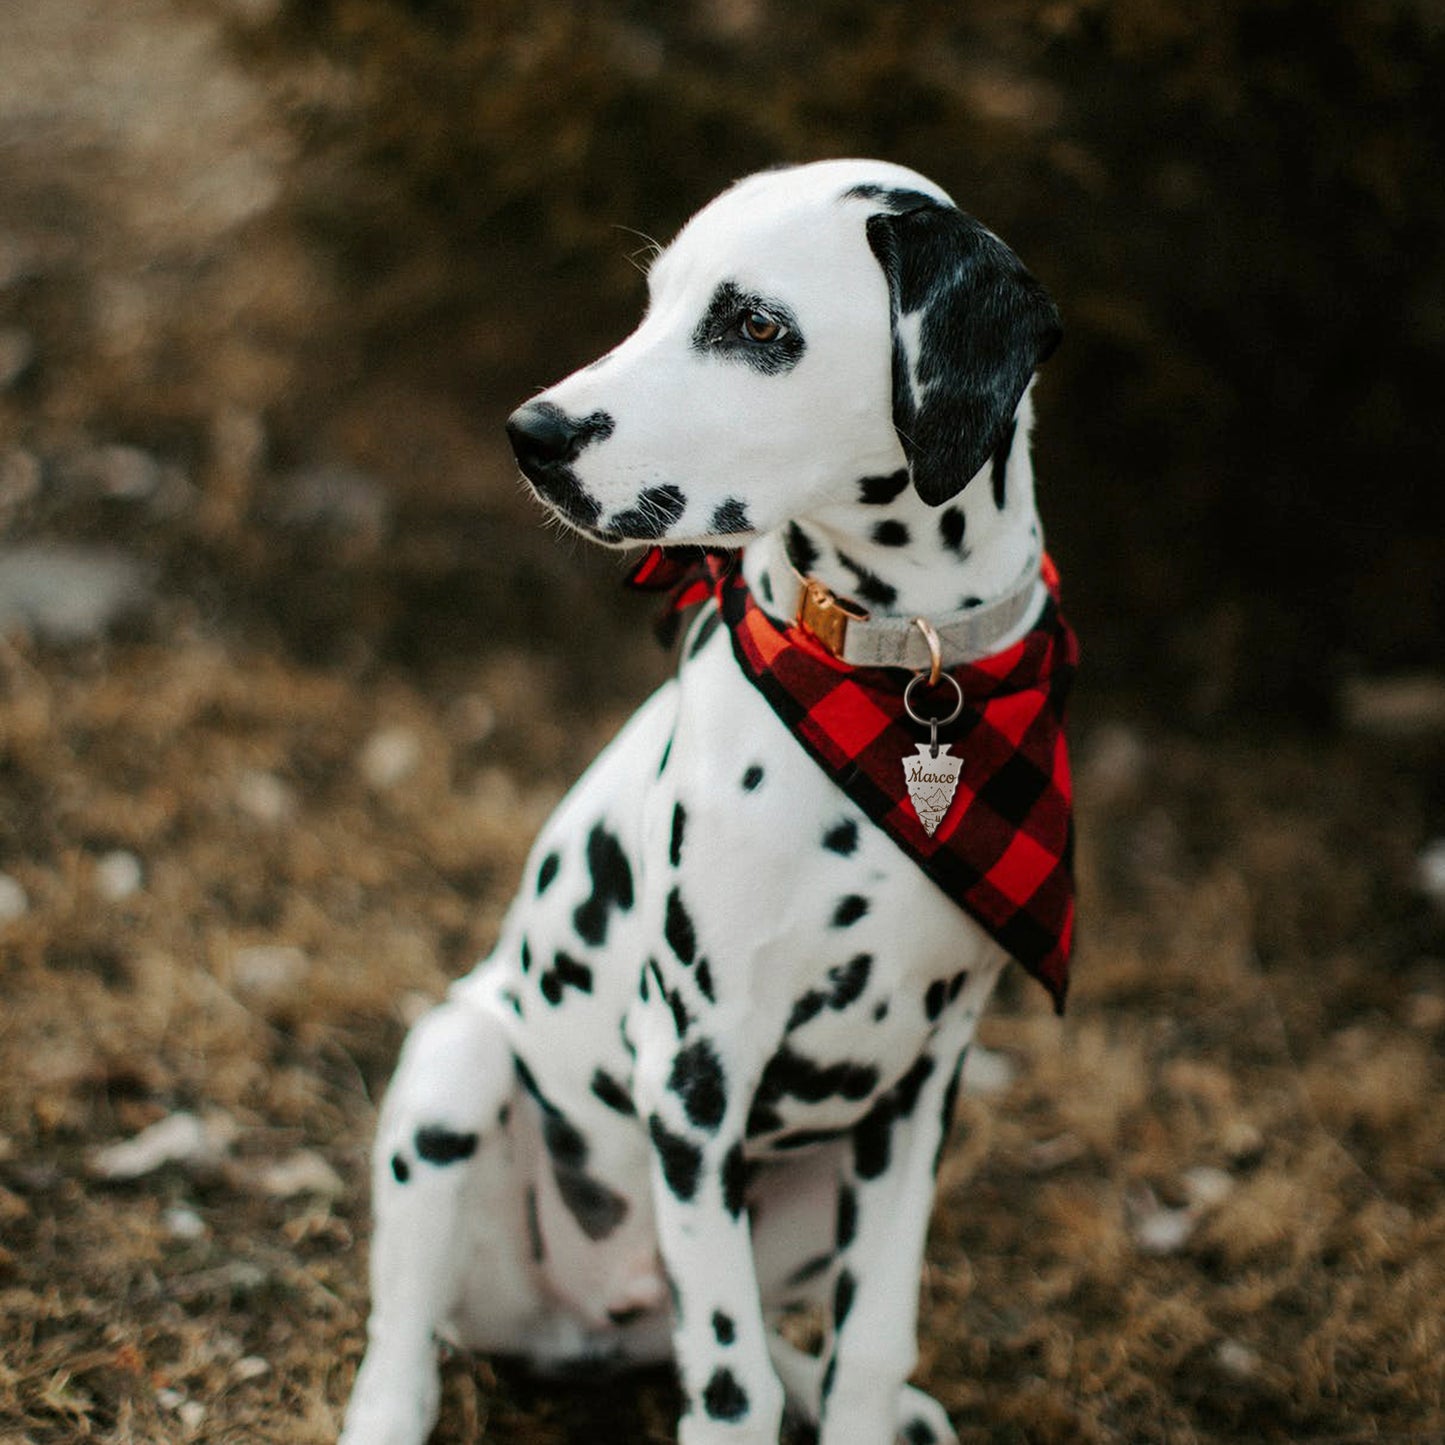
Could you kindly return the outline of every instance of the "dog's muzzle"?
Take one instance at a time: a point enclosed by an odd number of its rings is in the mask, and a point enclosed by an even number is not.
[[[615,424],[609,413],[598,411],[578,419],[551,402],[532,402],[513,412],[505,427],[519,467],[539,495],[574,523],[591,527],[599,516],[600,505],[580,484],[573,465],[584,448],[611,435]]]

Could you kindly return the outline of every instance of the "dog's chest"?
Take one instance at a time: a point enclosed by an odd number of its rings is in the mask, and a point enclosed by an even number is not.
[[[645,1027],[669,1030],[679,1047],[701,1039],[722,1060],[737,1061],[761,1040],[769,1044],[747,1125],[754,1150],[780,1153],[849,1127],[913,1071],[947,1007],[968,1007],[967,982],[985,972],[997,949],[821,772],[737,668],[726,633],[719,627],[689,657],[679,679],[650,700],[571,792],[537,843],[526,882],[486,975],[487,991],[505,1006],[516,1049],[551,1105],[590,1113],[597,1124],[628,1110],[634,1054]]]

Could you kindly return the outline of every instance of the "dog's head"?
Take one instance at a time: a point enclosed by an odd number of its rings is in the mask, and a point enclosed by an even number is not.
[[[857,494],[860,479],[907,470],[922,499],[936,506],[957,493],[984,467],[1007,431],[1036,367],[1051,353],[1061,334],[1057,309],[1012,251],[921,175],[880,162],[833,161],[762,173],[742,181],[699,212],[649,268],[649,307],[638,329],[613,351],[535,398],[511,416],[507,429],[522,470],[542,500],[586,535],[613,546],[642,541],[736,545]]]

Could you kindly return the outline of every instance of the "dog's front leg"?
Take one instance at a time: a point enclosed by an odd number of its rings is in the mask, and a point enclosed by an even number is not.
[[[919,1279],[933,1196],[936,1163],[956,1095],[964,1054],[974,1027],[973,1011],[960,1009],[946,1019],[911,1071],[880,1099],[854,1132],[853,1175],[839,1209],[850,1237],[838,1260],[832,1311],[832,1342],[823,1376],[821,1445],[873,1445],[894,1440],[952,1441],[956,1438],[941,1407],[918,1391],[903,1393],[906,1379],[916,1365]],[[910,1398],[916,1419],[899,1427],[897,1401]]]
[[[633,1086],[652,1144],[652,1182],[659,1245],[673,1289],[675,1354],[686,1398],[679,1433],[680,1445],[777,1445],[783,1410],[783,1390],[770,1360],[753,1255],[746,1197],[747,1172],[742,1143],[749,1105],[764,1065],[764,1054],[744,1030],[706,1032],[699,1022],[683,1033],[666,1014],[653,1013],[638,1052]]]

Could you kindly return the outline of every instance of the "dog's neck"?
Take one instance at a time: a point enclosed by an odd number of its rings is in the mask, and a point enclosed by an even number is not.
[[[941,507],[926,505],[911,486],[876,478],[869,489],[875,497],[897,490],[890,501],[856,501],[818,509],[749,545],[743,559],[744,578],[763,609],[783,621],[784,600],[795,596],[794,572],[810,576],[878,616],[938,616],[985,604],[1008,592],[1042,555],[1042,538],[1034,503],[1032,470],[1025,430],[1028,417],[1021,415],[1016,442],[975,476],[959,495]]]

